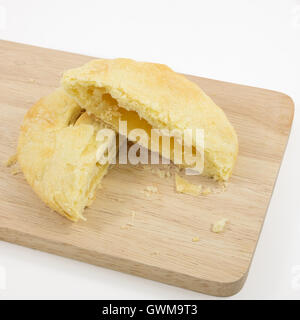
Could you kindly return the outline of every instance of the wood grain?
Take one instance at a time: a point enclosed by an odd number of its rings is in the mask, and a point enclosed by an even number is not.
[[[103,182],[104,188],[98,191],[97,199],[86,212],[87,221],[75,224],[49,210],[38,198],[27,184],[22,174],[14,175],[3,164],[9,156],[15,153],[19,127],[26,110],[37,100],[58,86],[62,71],[82,64],[90,59],[89,57],[19,44],[5,41],[0,41],[0,163],[0,239],[67,257],[212,295],[223,296],[233,295],[240,290],[246,278],[263,223],[289,134],[293,117],[293,101],[286,95],[278,92],[196,77],[188,76],[205,90],[226,113],[236,129],[239,137],[240,152],[233,176],[226,192],[196,197],[175,193],[173,178],[159,178],[149,171],[129,166],[113,167]],[[227,229],[222,235],[210,232],[212,223],[225,216],[231,221]],[[148,197],[141,191],[148,185],[158,186],[159,193]],[[131,210],[136,212],[133,226],[121,228],[131,220]],[[191,240],[195,237],[199,237],[198,243]]]

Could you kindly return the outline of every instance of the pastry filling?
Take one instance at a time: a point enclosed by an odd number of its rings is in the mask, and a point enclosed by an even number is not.
[[[163,159],[163,163],[167,163],[166,160],[171,160],[177,165],[193,169],[202,174],[204,164],[204,149],[198,150],[193,146],[193,132],[188,140],[181,130],[168,130],[167,125],[158,121],[148,114],[148,117],[128,108],[124,101],[119,103],[105,88],[99,88],[92,86],[87,86],[83,85],[79,87],[68,87],[67,90],[88,113],[94,115],[102,120],[119,133],[126,136],[130,141],[137,142],[142,146],[152,151],[161,155]],[[126,128],[120,126],[121,122],[126,124]]]

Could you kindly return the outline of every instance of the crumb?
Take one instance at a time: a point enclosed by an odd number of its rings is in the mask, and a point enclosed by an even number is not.
[[[30,77],[28,81],[31,83],[37,83],[37,81],[35,79],[31,78]]]
[[[222,187],[227,188],[228,184],[228,183],[229,182],[220,180],[219,182],[218,180],[218,184]]]
[[[148,192],[154,193],[158,193],[158,188],[155,186],[147,186],[145,190]]]
[[[164,168],[161,168],[157,165],[142,165],[141,167],[145,170],[152,171],[150,172],[161,178],[166,178],[171,176],[171,165],[165,165]]]
[[[223,184],[224,185],[220,185],[220,187],[214,188],[212,189],[212,193],[217,194],[222,193],[227,191],[227,185]]]
[[[153,168],[152,167],[151,172],[161,178],[171,177],[169,176],[171,176],[170,167],[170,165],[166,170],[164,169],[157,168]]]
[[[220,188],[213,188],[212,191],[212,193],[217,194],[221,193],[222,191],[222,189]]]
[[[196,185],[192,184],[186,180],[181,177],[176,173],[175,175],[176,191],[182,193],[188,194],[196,196],[200,194],[202,187],[201,185]]]
[[[207,195],[211,193],[212,193],[212,191],[210,187],[206,187],[201,193],[203,195]]]
[[[146,198],[150,198],[151,196],[152,195],[158,193],[158,188],[155,186],[148,186],[143,190],[140,191],[148,197]]]
[[[219,220],[212,225],[212,232],[216,233],[220,233],[224,231],[226,226],[226,224],[230,221],[226,218],[223,218]]]
[[[150,253],[152,254],[150,255],[159,255],[159,251],[154,251]]]
[[[221,186],[223,192],[227,190],[228,186],[228,182],[224,182]]]
[[[127,229],[125,230],[129,229],[129,228],[134,226],[134,224],[130,223],[126,223],[126,224],[121,226],[120,228],[123,229]]]
[[[219,181],[218,183],[221,189],[221,192],[225,192],[227,190],[228,186],[228,182],[226,181]]]
[[[130,222],[126,224],[126,225],[130,227],[133,226],[134,226],[134,224]]]
[[[10,167],[16,164],[17,162],[17,154],[15,154],[11,156],[5,163],[6,167]]]
[[[192,242],[198,242],[200,240],[198,236],[193,238],[192,237]]]

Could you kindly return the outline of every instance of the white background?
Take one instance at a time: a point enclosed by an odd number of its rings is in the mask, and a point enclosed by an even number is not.
[[[282,91],[291,96],[295,103],[295,117],[288,146],[247,282],[241,292],[230,299],[259,299],[300,298],[300,193],[299,188],[300,144],[300,119],[298,113],[300,105],[300,1],[294,0],[244,1],[240,0],[212,1],[174,1],[153,0],[145,1],[94,1],[90,0],[78,1],[0,0],[0,38],[8,40],[101,57],[128,57],[140,60],[166,63],[177,71],[222,80]],[[0,299],[21,298],[78,298],[105,299],[116,298],[139,299],[208,299],[208,296],[44,253],[0,241],[0,266],[1,272]]]

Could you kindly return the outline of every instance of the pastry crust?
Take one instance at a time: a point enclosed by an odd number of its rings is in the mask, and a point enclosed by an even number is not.
[[[86,114],[73,99],[66,95],[63,89],[58,89],[48,96],[43,98],[30,108],[24,118],[20,133],[18,144],[18,162],[28,182],[41,199],[51,208],[73,221],[84,219],[83,214],[84,208],[92,202],[98,185],[107,171],[108,164],[98,165],[96,157],[96,152],[99,144],[96,140],[96,133],[103,127],[95,118]]]
[[[204,174],[220,180],[227,180],[231,175],[238,151],[238,140],[234,129],[228,120],[225,114],[202,89],[182,75],[176,73],[167,66],[160,64],[138,62],[128,59],[98,59],[89,62],[81,67],[69,70],[63,74],[62,84],[66,91],[89,113],[94,114],[113,127],[118,131],[118,119],[127,120],[130,126],[151,129],[151,128],[183,131],[185,129],[204,129]],[[197,145],[193,139],[193,146]]]

